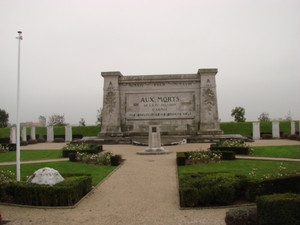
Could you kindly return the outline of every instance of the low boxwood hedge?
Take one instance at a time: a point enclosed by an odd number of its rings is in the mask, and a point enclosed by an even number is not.
[[[258,224],[263,225],[277,224],[284,225],[300,225],[300,195],[293,193],[285,193],[283,194],[265,195],[257,198],[257,204]]]
[[[18,204],[24,205],[43,206],[72,206],[91,190],[92,186],[92,179],[91,175],[87,174],[83,175],[77,174],[65,174],[61,175],[66,179],[65,180],[53,186],[43,185],[21,181],[22,182],[12,182],[7,185],[5,190],[7,195],[13,199],[13,203]]]
[[[210,150],[214,150],[214,151],[218,150],[222,152],[225,151],[233,151],[236,153],[234,154],[241,155],[249,155],[250,150],[249,147],[230,147],[216,146],[212,146],[211,145]]]

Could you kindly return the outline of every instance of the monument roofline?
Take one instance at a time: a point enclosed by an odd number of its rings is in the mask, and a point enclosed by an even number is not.
[[[123,76],[121,72],[119,71],[110,71],[106,72],[101,72],[101,76],[103,77],[108,76],[117,76],[122,77]]]
[[[218,73],[218,69],[216,68],[206,68],[204,69],[199,69],[197,73],[198,74],[200,75],[202,73]]]
[[[124,76],[119,78],[119,79],[120,82],[125,81],[148,81],[161,80],[159,81],[165,80],[169,80],[167,81],[174,80],[179,80],[192,79],[199,80],[199,75],[195,74],[168,74],[170,75],[165,74],[163,75],[144,75],[128,76]]]

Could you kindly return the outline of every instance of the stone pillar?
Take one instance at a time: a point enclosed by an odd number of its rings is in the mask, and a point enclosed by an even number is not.
[[[295,127],[295,121],[291,121],[291,134],[295,134],[296,133],[295,130],[296,132]]]
[[[102,72],[101,74],[104,79],[103,101],[102,124],[101,131],[98,136],[122,136],[121,128],[120,107],[119,81],[119,77],[123,76],[120,72],[116,71],[118,72]]]
[[[10,143],[15,144],[16,144],[16,127],[11,127],[10,130]]]
[[[72,141],[72,126],[68,125],[66,126],[65,127],[65,141],[69,142]]]
[[[22,141],[27,141],[27,135],[26,130],[26,126],[23,126],[21,132],[21,137]]]
[[[31,140],[36,140],[36,135],[35,128],[33,125],[31,128]]]
[[[47,142],[53,142],[54,140],[53,126],[47,126]]]
[[[148,149],[147,147],[146,151],[156,151],[163,150],[163,148],[161,146],[160,126],[158,125],[149,125],[148,143]]]
[[[261,139],[260,138],[260,122],[253,122],[253,133],[252,131],[253,135],[253,140]]]
[[[278,121],[273,121],[272,124],[272,134],[273,138],[280,138],[280,134],[279,123]]]
[[[197,134],[204,135],[217,135],[224,134],[220,128],[218,113],[217,97],[216,88],[215,76],[219,70],[215,69],[199,69],[198,74],[200,77],[200,128]]]

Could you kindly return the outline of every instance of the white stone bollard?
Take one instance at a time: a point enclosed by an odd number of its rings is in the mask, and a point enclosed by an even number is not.
[[[260,122],[253,122],[253,133],[252,131],[253,135],[253,140],[257,140],[260,139]]]
[[[33,125],[31,128],[31,140],[36,140],[36,137],[35,128]]]
[[[22,129],[21,133],[22,137],[21,135],[22,138],[22,141],[27,141],[27,135],[26,130],[26,126],[23,126]]]
[[[10,143],[15,144],[16,144],[16,127],[11,127],[10,130]]]
[[[68,125],[66,126],[65,127],[65,141],[69,142],[72,141],[72,126]]]
[[[273,138],[280,138],[280,134],[279,123],[278,121],[273,121],[272,124],[272,134]]]
[[[53,142],[54,140],[53,126],[48,126],[47,129],[47,142]]]
[[[291,121],[291,134],[295,134],[296,133],[295,130],[295,121]]]

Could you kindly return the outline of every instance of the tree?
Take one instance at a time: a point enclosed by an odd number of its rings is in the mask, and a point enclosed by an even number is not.
[[[0,127],[3,128],[8,126],[9,116],[8,112],[7,114],[5,110],[0,109]]]
[[[46,117],[41,115],[40,115],[38,119],[40,124],[43,126],[46,126]]]
[[[101,125],[102,123],[103,108],[99,108],[101,109],[97,110],[97,115],[96,116],[97,120],[96,123],[97,125]]]
[[[246,120],[245,116],[244,118],[245,114],[245,109],[241,107],[234,107],[236,108],[232,109],[231,116],[234,117],[234,121],[239,122],[245,122]]]
[[[53,115],[49,117],[48,121],[48,125],[51,126],[64,126],[66,125],[65,120],[65,119],[64,115],[54,114]]]
[[[81,118],[80,122],[79,120],[79,125],[81,126],[85,126],[85,122],[84,118]]]
[[[285,120],[288,121],[292,121],[292,116],[293,116],[290,110],[289,110],[287,115],[285,116]]]
[[[270,114],[266,112],[262,112],[258,118],[259,121],[270,121],[269,115]]]

